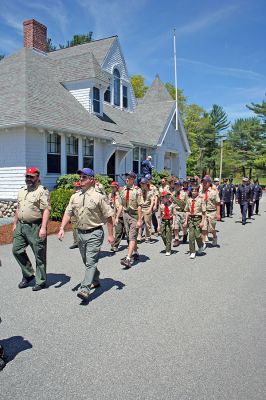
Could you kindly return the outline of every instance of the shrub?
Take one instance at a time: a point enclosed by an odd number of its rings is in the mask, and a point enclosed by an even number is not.
[[[152,183],[158,187],[161,183],[161,179],[164,178],[169,178],[170,176],[169,172],[165,170],[161,171],[153,170],[152,173]]]
[[[64,189],[60,188],[51,192],[51,208],[50,219],[55,220],[62,220],[65,210],[69,202],[70,197],[73,193],[73,189]]]
[[[112,180],[113,179],[108,176],[96,175],[95,177],[95,181],[96,180],[103,185],[105,192],[107,193],[111,192],[111,188],[110,185],[112,181]]]
[[[73,189],[73,182],[79,181],[79,175],[77,174],[67,174],[59,177],[56,182],[56,189],[60,189],[58,188],[65,189]]]

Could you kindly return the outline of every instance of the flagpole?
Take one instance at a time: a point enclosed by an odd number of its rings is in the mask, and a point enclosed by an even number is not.
[[[176,53],[176,29],[174,29],[174,61],[175,79],[175,93],[176,111],[176,129],[178,132],[178,105],[177,88],[177,70]]]

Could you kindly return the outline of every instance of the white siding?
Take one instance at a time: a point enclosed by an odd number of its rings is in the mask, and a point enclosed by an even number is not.
[[[93,82],[88,80],[84,81],[82,81],[78,82],[65,84],[66,89],[71,93],[86,110],[91,113],[93,112],[92,103],[92,97],[91,92],[92,92],[91,88],[93,87]]]
[[[15,199],[17,196],[17,191],[25,182],[26,157],[25,156],[25,133],[23,129],[9,129],[11,130],[0,131],[0,199]]]

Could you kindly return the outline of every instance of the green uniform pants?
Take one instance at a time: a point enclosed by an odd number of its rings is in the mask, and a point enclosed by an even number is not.
[[[123,216],[118,219],[118,223],[115,227],[115,241],[113,247],[118,247],[122,239],[124,232],[124,223]]]
[[[81,289],[89,292],[91,283],[98,283],[99,279],[100,273],[97,267],[100,251],[104,238],[104,232],[102,228],[100,228],[87,233],[82,233],[82,231],[78,230],[78,243],[80,252],[83,262],[85,266],[85,275],[80,287]]]
[[[21,268],[24,279],[34,275],[34,270],[32,266],[31,262],[26,252],[26,248],[29,244],[35,256],[36,266],[36,272],[35,276],[37,285],[41,285],[45,284],[46,280],[46,259],[47,239],[43,240],[39,238],[39,233],[41,225],[41,222],[37,223],[22,223],[18,221],[14,234],[13,245],[12,251],[14,256]]]
[[[193,217],[189,216],[188,222],[189,232],[189,249],[190,253],[196,253],[195,242],[196,240],[198,247],[202,247],[203,245],[202,237],[201,234],[201,230],[199,226],[201,222],[202,218],[201,216],[197,216]]]
[[[160,229],[161,235],[162,238],[165,245],[165,248],[166,252],[171,252],[172,234],[172,221],[170,220],[162,220]]]

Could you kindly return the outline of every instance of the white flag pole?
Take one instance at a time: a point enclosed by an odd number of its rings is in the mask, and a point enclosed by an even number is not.
[[[177,88],[177,70],[176,53],[176,29],[174,29],[174,61],[175,79],[175,93],[176,111],[176,129],[178,132],[178,105]]]

